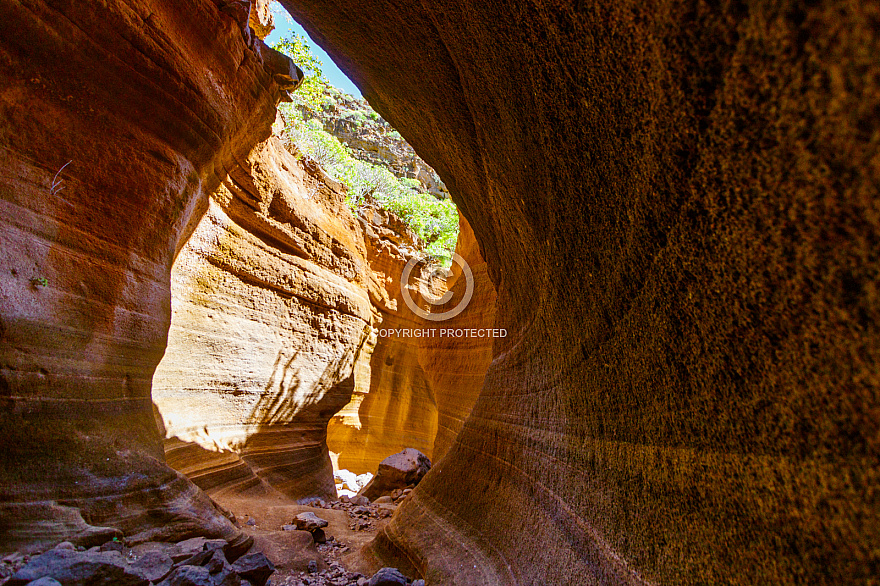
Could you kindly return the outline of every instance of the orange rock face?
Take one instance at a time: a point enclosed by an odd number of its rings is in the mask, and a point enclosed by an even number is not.
[[[434,328],[458,330],[476,330],[476,335],[426,337],[419,340],[419,362],[425,374],[437,405],[438,423],[431,454],[433,462],[439,461],[450,448],[474,405],[482,388],[485,375],[492,358],[492,351],[497,331],[490,335],[484,330],[495,329],[496,295],[471,227],[464,217],[460,215],[460,229],[456,251],[466,263],[474,279],[474,289],[466,308],[454,318],[433,324]],[[452,263],[453,274],[446,282],[453,296],[445,305],[436,308],[433,312],[442,313],[456,307],[467,293],[467,283],[458,264]]]
[[[164,350],[170,317],[169,275],[174,254],[207,206],[207,197],[235,161],[268,136],[282,85],[289,86],[297,73],[289,61],[270,51],[213,1],[189,0],[182,2],[93,3],[3,2],[0,7],[0,168],[0,424],[5,442],[0,461],[0,543],[3,547],[34,548],[66,538],[85,544],[117,532],[133,541],[201,534],[230,537],[236,530],[199,489],[165,465],[151,405],[150,382]]]
[[[372,352],[368,367],[364,364],[361,378],[366,384],[356,390],[352,400],[331,422],[328,431],[330,451],[338,455],[338,466],[356,473],[375,472],[382,459],[409,446],[430,456],[437,427],[437,410],[436,401],[419,361],[419,338],[401,333],[422,329],[427,323],[409,309],[402,298],[400,280],[407,262],[415,255],[415,236],[407,231],[397,218],[379,210],[367,209],[362,224],[371,274],[370,297],[376,310]],[[409,287],[418,288],[420,271],[414,269]],[[411,298],[419,300],[418,294],[414,291]]]
[[[240,166],[235,167],[212,198],[211,206],[176,259],[172,274],[172,317],[167,351],[154,376],[153,396],[165,430],[167,462],[206,490],[239,493],[277,491],[291,498],[336,497],[326,439],[328,419],[349,401],[354,385],[353,369],[371,333],[372,308],[367,293],[366,255],[359,227],[346,206],[340,184],[291,156],[275,138],[258,145]]]
[[[875,3],[647,3],[635,1],[481,2],[443,0],[428,2],[281,0],[351,75],[373,105],[438,172],[473,229],[498,294],[496,323],[510,335],[496,344],[481,394],[453,445],[402,506],[375,546],[381,555],[415,564],[430,584],[853,584],[870,582],[879,563],[880,507],[877,500],[880,292],[878,186],[880,83],[878,15]]]

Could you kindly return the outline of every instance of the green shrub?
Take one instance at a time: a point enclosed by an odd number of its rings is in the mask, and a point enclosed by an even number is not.
[[[281,39],[273,48],[287,55],[302,69],[305,75],[303,83],[292,95],[295,104],[312,111],[317,111],[325,101],[324,90],[329,84],[322,72],[323,63],[312,53],[304,36],[295,33]]]
[[[320,122],[314,118],[306,121],[302,111],[314,113],[321,109],[332,110],[342,93],[327,82],[321,71],[322,64],[310,51],[304,37],[292,34],[274,46],[289,56],[305,71],[310,71],[300,88],[292,95],[294,102],[282,104],[279,108],[285,121],[285,135],[289,147],[314,160],[347,187],[349,205],[354,212],[371,196],[382,206],[398,215],[426,244],[426,252],[449,265],[458,238],[458,216],[456,206],[450,201],[437,199],[429,194],[419,192],[420,182],[410,178],[398,178],[386,168],[353,158],[350,150],[335,137],[324,130]],[[361,126],[373,120],[388,125],[373,110],[353,110],[344,117]],[[387,136],[401,140],[400,134],[392,129]]]
[[[421,182],[413,178],[403,177],[399,179],[401,184],[410,189],[416,191],[420,191],[422,186]]]

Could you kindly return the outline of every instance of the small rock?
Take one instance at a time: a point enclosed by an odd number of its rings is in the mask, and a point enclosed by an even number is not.
[[[316,561],[314,560],[310,560],[308,564],[308,571],[310,574],[314,574],[318,572],[318,566]]]
[[[8,564],[25,563],[28,561],[27,556],[18,552],[14,552],[3,557],[1,561]]]
[[[241,577],[251,582],[256,586],[264,586],[271,575],[275,571],[275,567],[266,557],[263,553],[252,553],[241,557],[232,566],[233,571],[237,572]]]
[[[373,501],[373,504],[389,504],[393,503],[393,498],[390,496],[385,495],[378,498]]]
[[[214,557],[215,550],[208,550],[199,552],[192,556],[176,564],[175,567],[188,566],[203,566]]]
[[[173,562],[170,556],[160,551],[150,551],[142,555],[130,564],[131,571],[147,580],[154,582],[158,582],[164,579],[170,572],[173,566]]]
[[[62,586],[61,583],[54,579],[49,577],[44,577],[37,580],[30,582],[28,586]]]
[[[368,582],[368,586],[407,586],[407,578],[395,568],[385,567],[377,572]]]
[[[426,586],[425,583],[426,582],[422,579],[418,579],[413,582],[411,586]]]
[[[203,537],[197,537],[176,543],[172,549],[168,552],[175,564],[185,560],[202,551],[207,540]]]
[[[22,586],[43,577],[51,577],[64,584],[111,584],[121,586],[145,586],[148,581],[130,571],[122,555],[118,552],[82,552],[66,549],[54,549],[32,559],[7,582],[6,586]]]
[[[252,518],[250,518],[246,523],[246,525],[251,526],[255,526],[256,524],[256,520]]]
[[[358,586],[367,586],[369,582],[370,581],[366,578],[359,578],[357,582]]]
[[[214,586],[213,580],[210,574],[206,568],[195,566],[181,566],[172,571],[170,575],[158,585],[161,586]]]
[[[366,506],[370,504],[370,499],[365,496],[359,495],[350,499],[350,502],[355,505]]]
[[[282,528],[283,531],[290,531],[299,530],[299,528],[295,525],[283,525]]]
[[[213,554],[202,566],[208,570],[210,574],[215,575],[230,567],[222,552],[219,548],[216,550],[208,550]]]
[[[206,540],[203,546],[203,550],[208,551],[224,548],[227,544],[226,540],[220,539],[210,539]]]
[[[297,515],[292,522],[298,529],[303,530],[311,531],[328,526],[328,521],[316,516],[313,512],[305,512]]]
[[[76,546],[72,543],[68,541],[64,541],[56,545],[53,549],[60,550],[65,550],[76,551]]]

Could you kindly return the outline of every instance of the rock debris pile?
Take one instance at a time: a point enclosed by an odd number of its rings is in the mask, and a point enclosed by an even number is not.
[[[246,553],[254,543],[250,538],[231,541],[198,537],[178,543],[146,542],[130,548],[115,540],[87,550],[75,546],[69,542],[63,542],[43,554],[34,556],[10,555],[2,560],[0,585],[9,586],[24,586],[30,584],[49,586],[56,584],[72,585],[103,584],[120,586],[265,586],[276,568],[261,552]]]

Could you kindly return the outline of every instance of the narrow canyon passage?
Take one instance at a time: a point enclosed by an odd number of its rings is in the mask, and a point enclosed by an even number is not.
[[[269,557],[293,567],[341,572],[332,579],[357,584],[387,565],[432,585],[592,584],[871,584],[879,573],[880,339],[880,7],[876,2],[502,1],[279,0],[337,62],[380,116],[435,170],[461,214],[457,251],[473,271],[469,309],[439,325],[408,308],[402,292],[442,287],[426,273],[399,283],[417,243],[396,218],[366,200],[359,214],[348,210],[349,189],[284,143],[272,126],[306,73],[263,41],[266,3],[240,0],[113,0],[101,3],[0,0],[0,420],[5,440],[0,462],[0,581],[80,583],[58,568],[100,568],[112,583],[267,583]],[[376,473],[384,457],[415,447],[434,463],[414,489],[368,505],[338,501],[333,469]],[[505,332],[491,337],[413,337],[400,331],[444,328]],[[320,545],[292,515],[323,515],[335,540]],[[471,280],[453,267],[451,306],[465,296]],[[360,578],[327,563],[357,553]]]

